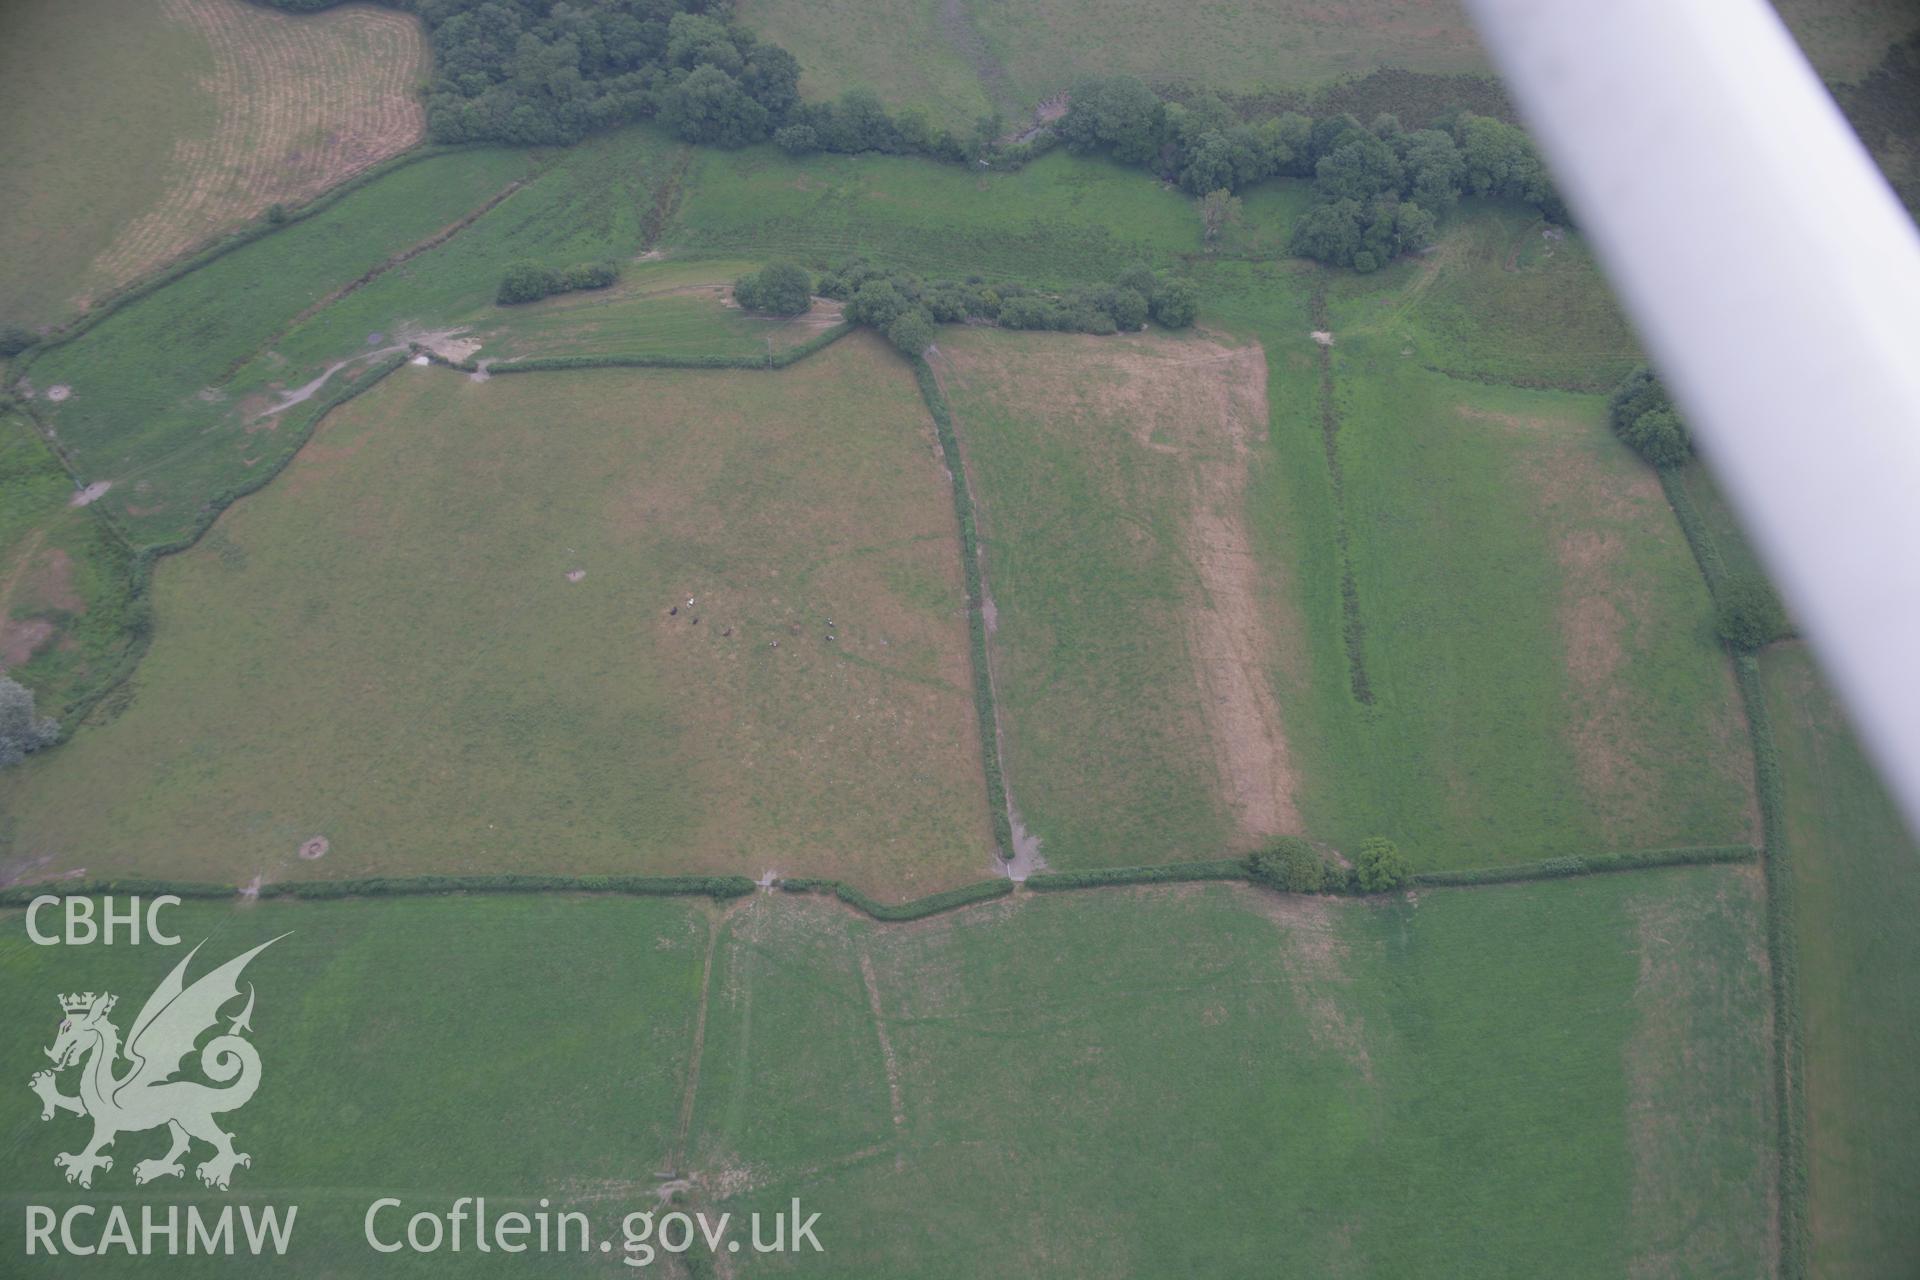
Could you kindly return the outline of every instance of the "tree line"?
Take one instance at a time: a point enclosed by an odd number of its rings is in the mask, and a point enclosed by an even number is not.
[[[1231,195],[1275,176],[1311,180],[1315,203],[1296,223],[1290,248],[1294,254],[1365,272],[1432,243],[1439,221],[1466,195],[1516,200],[1535,205],[1549,220],[1565,223],[1568,215],[1530,138],[1515,125],[1467,112],[1455,112],[1419,129],[1407,129],[1396,116],[1384,113],[1365,125],[1349,113],[1315,118],[1291,111],[1253,120],[1239,119],[1219,98],[1205,93],[1186,103],[1164,101],[1137,78],[1118,76],[1083,81],[1072,89],[1066,114],[1054,127],[1061,141],[1076,153],[1105,153],[1121,163],[1140,166],[1202,199],[1210,239],[1229,212]]]
[[[1131,267],[1109,283],[1050,293],[1007,282],[990,284],[980,277],[928,282],[911,272],[883,269],[859,257],[833,266],[815,285],[805,269],[789,263],[775,263],[735,281],[734,298],[745,309],[790,316],[810,310],[813,292],[844,302],[845,320],[881,331],[903,354],[920,355],[933,341],[938,323],[993,324],[1003,328],[1109,334],[1142,329],[1150,319],[1171,330],[1191,326],[1197,313],[1198,293],[1190,279],[1160,275],[1142,264]]]

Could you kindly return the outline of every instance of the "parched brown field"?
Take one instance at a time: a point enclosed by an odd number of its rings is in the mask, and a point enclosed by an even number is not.
[[[935,364],[958,416],[981,519],[986,579],[996,609],[991,649],[1015,804],[1055,865],[1207,856],[1300,830],[1294,765],[1275,676],[1302,661],[1303,632],[1286,604],[1285,567],[1260,560],[1248,532],[1247,489],[1252,458],[1267,436],[1266,360],[1258,346],[1230,347],[1204,338],[1055,336],[972,330],[943,336]]]
[[[166,190],[157,205],[129,225],[93,264],[90,290],[122,284],[276,203],[302,203],[359,170],[415,145],[424,134],[424,110],[415,93],[430,64],[419,22],[392,10],[354,4],[303,17],[284,14],[238,0],[158,0],[169,21],[192,28],[212,51],[213,70],[199,85],[220,107],[212,136],[180,138],[174,145]]]
[[[227,513],[194,550],[160,563],[155,582],[156,637],[124,708],[0,781],[0,801],[15,821],[9,860],[102,874],[168,874],[231,880],[393,873],[519,871],[840,875],[882,896],[915,896],[988,874],[993,854],[973,711],[955,518],[929,418],[909,372],[880,340],[862,333],[781,372],[596,370],[472,379],[440,368],[407,367],[331,416],[283,476]],[[324,860],[300,860],[296,849],[318,836],[329,842]]]

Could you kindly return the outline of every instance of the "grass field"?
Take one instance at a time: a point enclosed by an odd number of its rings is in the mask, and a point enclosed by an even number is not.
[[[1268,670],[1283,662],[1301,664],[1303,635],[1284,592],[1288,565],[1257,561],[1246,530],[1249,463],[1266,446],[1267,364],[1259,348],[1159,337],[1087,338],[972,330],[943,333],[935,366],[958,421],[980,514],[984,564],[997,625],[990,643],[1014,801],[1049,862],[1061,868],[1221,856],[1299,829],[1290,751]]]
[[[954,518],[925,409],[907,369],[872,336],[856,336],[779,374],[602,370],[473,380],[440,369],[407,367],[336,413],[272,489],[231,509],[194,550],[162,562],[155,579],[156,640],[122,708],[0,783],[14,825],[11,856],[104,872],[167,865],[195,877],[236,879],[440,870],[694,871],[844,875],[877,895],[911,896],[980,877],[992,859],[974,728]],[[333,844],[324,863],[296,860],[295,847],[318,834]]]
[[[0,414],[0,670],[34,690],[42,713],[58,715],[78,697],[100,686],[129,645],[132,620],[130,557],[94,511],[71,505],[75,494],[70,479],[29,423],[16,414]]]
[[[973,332],[942,337],[943,362],[973,470],[1000,629],[993,642],[1012,786],[1028,823],[1058,866],[1146,862],[1201,854],[1282,830],[1304,830],[1349,850],[1368,834],[1391,833],[1426,867],[1482,865],[1607,849],[1754,840],[1749,754],[1729,673],[1711,633],[1709,600],[1654,478],[1605,432],[1600,399],[1455,379],[1419,368],[1369,296],[1352,331],[1340,318],[1329,357],[1342,485],[1331,483],[1303,280],[1277,275],[1255,286],[1266,359],[1246,363],[1196,343],[1191,368],[1136,359],[1155,344]],[[1245,569],[1255,680],[1211,687],[1205,620],[1220,616],[1219,550]],[[1219,409],[1244,373],[1265,403],[1230,467],[1180,457],[1202,420],[1223,447]],[[1372,703],[1358,702],[1344,631],[1338,523],[1344,506]],[[1264,825],[1231,813],[1236,761],[1281,794]],[[1121,733],[1105,720],[1116,705],[1147,732]],[[1237,708],[1239,724],[1207,726],[1208,708]],[[1230,522],[1194,535],[1204,513]],[[1290,293],[1299,328],[1281,330]],[[1471,362],[1477,349],[1464,342],[1446,351]]]
[[[919,159],[827,156],[788,157],[768,147],[736,152],[696,151],[667,244],[682,251],[763,258],[789,257],[818,267],[855,254],[934,277],[986,272],[1040,287],[1109,279],[1136,260],[1160,264],[1200,249],[1200,225],[1189,198],[1104,160],[1052,153],[1015,173],[979,172]]]
[[[531,304],[497,308],[473,325],[464,340],[480,343],[474,358],[491,360],[553,355],[694,356],[750,357],[777,352],[812,339],[841,320],[841,304],[823,298],[801,317],[779,318],[749,313],[732,304],[730,282],[762,265],[751,261],[647,262],[627,267],[619,283],[609,290],[560,295]]]
[[[0,237],[0,322],[42,325],[62,318],[93,295],[126,282],[280,202],[306,201],[355,171],[415,144],[424,132],[424,112],[413,91],[426,70],[426,45],[416,21],[388,10],[354,5],[299,19],[238,0],[21,0],[0,18],[0,98],[12,125],[0,140],[0,197],[11,211]]]
[[[761,38],[789,49],[801,62],[801,95],[810,101],[835,98],[848,89],[874,91],[890,107],[919,107],[937,122],[960,132],[997,106],[1011,113],[1033,105],[1015,103],[963,6],[955,0],[910,0],[905,4],[880,0],[831,0],[827,3],[799,3],[794,0],[743,0],[734,8],[738,19]]]
[[[1033,1270],[1060,1275],[1620,1274],[1624,1272],[1763,1274],[1769,1179],[1763,972],[1757,968],[1757,886],[1749,872],[1688,872],[1674,877],[1421,896],[1418,902],[1348,907],[1221,888],[1036,897],[888,930],[827,907],[755,902],[731,918],[716,960],[695,1123],[694,1164],[713,1204],[739,1212],[800,1196],[838,1227],[835,1253],[793,1274],[963,1276]]]
[[[1297,3],[1253,6],[1241,0],[1209,0],[1176,6],[1161,0],[1017,0],[1012,4],[971,0],[920,0],[905,6],[858,0],[810,4],[795,0],[748,0],[738,9],[742,20],[760,34],[793,50],[803,66],[802,92],[809,97],[830,97],[847,88],[869,88],[893,106],[916,106],[957,127],[995,105],[1015,124],[1039,102],[1087,76],[1127,73],[1157,84],[1241,94],[1314,88],[1383,66],[1437,73],[1486,71],[1471,25],[1457,4],[1397,4],[1360,0],[1330,7]]]
[[[1302,797],[1310,829],[1356,838],[1358,822],[1378,822],[1443,866],[1616,848],[1754,840],[1749,747],[1728,669],[1712,634],[1708,595],[1651,472],[1606,433],[1601,399],[1462,382],[1414,368],[1389,339],[1344,338],[1337,323],[1332,357],[1339,450],[1363,638],[1359,654],[1376,701],[1364,711],[1322,679],[1313,707],[1345,745],[1309,756],[1353,762]]]
[[[494,1213],[547,1196],[608,1232],[672,1173],[688,1179],[692,1205],[737,1215],[799,1198],[820,1216],[821,1256],[732,1259],[737,1273],[926,1276],[1306,1273],[1765,1274],[1771,1168],[1757,885],[1751,870],[1695,870],[1515,888],[1436,892],[1376,906],[1301,902],[1241,888],[1035,896],[902,927],[874,926],[822,900],[754,897],[717,922],[702,904],[562,897],[191,905],[170,917],[190,943],[211,933],[204,964],[293,929],[250,968],[266,1085],[232,1124],[255,1163],[238,1173],[233,1199],[302,1206],[288,1269],[299,1275],[363,1271],[359,1215],[381,1194],[443,1212],[455,1195],[488,1194]],[[0,1001],[29,1044],[51,1041],[59,989],[111,989],[123,997],[121,1025],[176,956],[146,947],[69,953],[11,943]],[[128,1135],[91,1194],[60,1183],[50,1156],[75,1138],[71,1117],[42,1127],[33,1095],[18,1087],[0,1095],[0,1195],[17,1223],[21,1204],[124,1197],[130,1164],[153,1139]],[[401,1259],[408,1274],[472,1273],[472,1254]],[[527,1256],[519,1273],[576,1272],[578,1259]],[[160,1184],[147,1193],[208,1203],[196,1185]]]
[[[935,120],[962,127],[993,106],[1017,123],[1038,103],[1085,77],[1129,73],[1157,86],[1249,96],[1310,91],[1385,68],[1435,75],[1492,74],[1472,22],[1458,0],[1422,0],[1414,4],[1359,0],[1331,5],[1210,0],[1178,5],[1156,0],[920,0],[902,6],[874,0],[743,0],[736,11],[747,27],[796,54],[803,66],[802,96],[822,100],[854,87],[873,91],[891,106],[924,108]],[[1831,81],[1854,83],[1874,68],[1889,45],[1920,28],[1920,15],[1907,0],[1775,0],[1775,6],[1820,73]]]
[[[209,937],[192,975],[291,930],[246,970],[259,995],[253,1026],[266,1082],[247,1107],[224,1118],[253,1164],[237,1172],[230,1196],[208,1193],[192,1175],[133,1191],[132,1165],[164,1148],[164,1133],[126,1134],[113,1147],[114,1169],[98,1174],[91,1193],[68,1185],[51,1163],[54,1152],[77,1149],[72,1116],[42,1125],[38,1101],[22,1084],[0,1097],[0,1196],[7,1204],[9,1265],[33,1275],[16,1232],[24,1203],[187,1201],[215,1213],[220,1202],[298,1204],[294,1248],[283,1265],[305,1275],[381,1272],[418,1274],[420,1262],[471,1268],[472,1250],[435,1259],[383,1259],[363,1244],[360,1217],[379,1194],[426,1200],[486,1194],[530,1211],[541,1194],[590,1212],[651,1206],[654,1171],[670,1151],[691,1053],[709,927],[699,909],[668,901],[499,898],[192,907],[174,912],[186,945],[172,952],[146,946],[67,954],[27,944],[18,911],[6,913],[0,1004],[24,1047],[50,1044],[59,1019],[55,994],[79,986],[118,993],[120,1030],[187,947]],[[178,1260],[179,1275],[255,1275],[261,1263],[242,1257],[222,1269],[203,1258]],[[63,1258],[37,1274],[71,1274]],[[112,1256],[88,1260],[113,1273]]]
[[[1920,1250],[1920,1227],[1911,1208],[1920,1198],[1920,1160],[1910,1139],[1914,1094],[1920,1090],[1920,995],[1911,979],[1920,951],[1912,924],[1920,915],[1920,891],[1913,874],[1919,854],[1804,646],[1791,643],[1767,649],[1760,663],[1782,762],[1791,866],[1796,887],[1808,1122],[1812,1272],[1824,1276],[1892,1277],[1908,1274]]]

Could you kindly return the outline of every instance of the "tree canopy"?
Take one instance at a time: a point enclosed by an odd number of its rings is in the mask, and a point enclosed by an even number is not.
[[[739,305],[748,310],[783,316],[793,316],[805,313],[812,306],[812,281],[808,272],[792,263],[777,262],[736,280],[734,286],[734,298]]]
[[[1691,438],[1668,393],[1651,370],[1643,366],[1631,373],[1609,399],[1609,426],[1619,438],[1653,466],[1664,469],[1683,465],[1692,455]]]

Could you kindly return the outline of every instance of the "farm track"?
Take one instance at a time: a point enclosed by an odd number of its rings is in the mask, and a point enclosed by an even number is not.
[[[356,7],[295,17],[236,0],[160,0],[168,17],[197,31],[211,49],[215,68],[202,87],[223,108],[211,136],[176,143],[171,186],[157,206],[131,224],[93,265],[94,292],[123,285],[277,203],[306,202],[355,173],[417,144],[424,133],[424,111],[412,92],[427,55],[417,21],[389,10]]]

